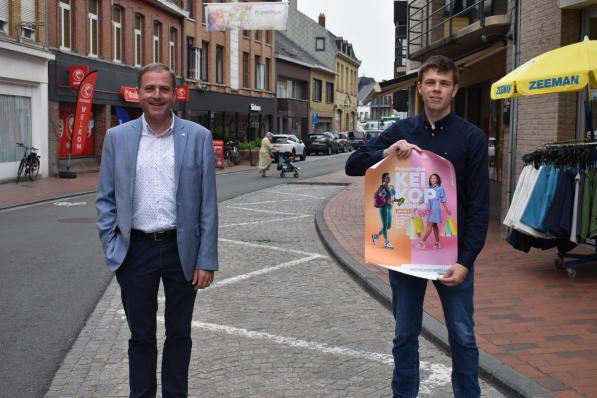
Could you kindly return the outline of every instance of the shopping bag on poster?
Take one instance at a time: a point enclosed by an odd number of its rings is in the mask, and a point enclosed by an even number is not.
[[[457,190],[454,168],[448,160],[428,151],[419,152],[413,151],[408,159],[387,157],[367,170],[365,177],[365,224],[364,237],[366,262],[404,273],[428,279],[435,279],[446,272],[449,267],[457,261],[458,244],[456,235],[457,199]],[[390,206],[392,217],[385,217],[372,199],[381,189],[387,193],[386,212]],[[387,245],[385,238],[371,239],[371,235],[377,235],[382,228],[387,231]],[[439,232],[440,245],[435,245],[435,231]]]

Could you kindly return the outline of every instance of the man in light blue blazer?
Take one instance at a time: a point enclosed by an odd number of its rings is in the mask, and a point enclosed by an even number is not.
[[[208,287],[213,281],[218,265],[217,247],[218,223],[214,161],[211,133],[200,125],[176,117],[171,110],[175,100],[175,75],[164,64],[148,64],[139,73],[139,96],[143,114],[140,118],[108,130],[104,141],[96,202],[98,229],[108,268],[115,272],[121,291],[123,306],[131,333],[128,350],[130,397],[155,397],[157,390],[156,372],[157,360],[156,321],[158,287],[162,279],[166,301],[164,316],[166,332],[162,362],[162,392],[164,397],[188,396],[188,373],[191,351],[191,324],[196,290]]]

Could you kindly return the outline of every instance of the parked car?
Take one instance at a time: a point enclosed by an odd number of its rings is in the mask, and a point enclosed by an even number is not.
[[[333,133],[334,137],[334,139],[338,145],[339,151],[343,153],[347,151],[352,151],[352,148],[349,141],[346,133]]]
[[[321,152],[329,155],[333,153],[338,153],[338,143],[334,139],[333,133],[327,132],[323,132],[321,133],[317,133],[309,134],[307,144],[307,154],[316,153],[316,154]]]
[[[378,137],[383,131],[384,130],[369,130],[365,131],[366,140],[367,142],[372,140]]]
[[[272,146],[275,151],[280,152],[292,154],[293,158],[300,157],[300,160],[305,160],[307,152],[306,150],[306,146],[296,135],[290,134],[277,134],[273,135],[272,142]]]
[[[364,145],[366,142],[366,137],[364,132],[360,131],[353,131],[348,133],[348,138],[351,145],[353,149],[357,149]]]

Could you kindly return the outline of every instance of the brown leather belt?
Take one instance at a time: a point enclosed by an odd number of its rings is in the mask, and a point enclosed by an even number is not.
[[[163,231],[155,232],[146,232],[139,230],[131,229],[131,237],[140,239],[158,241],[162,241],[176,237],[176,229],[167,230]]]

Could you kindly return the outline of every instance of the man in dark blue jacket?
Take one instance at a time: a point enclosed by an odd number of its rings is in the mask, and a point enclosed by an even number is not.
[[[451,103],[458,89],[459,71],[453,62],[444,56],[432,56],[419,68],[417,89],[424,103],[424,113],[395,123],[375,139],[371,141],[350,156],[346,164],[346,173],[353,176],[364,175],[368,168],[388,156],[409,157],[412,150],[429,150],[449,160],[454,166],[457,180],[458,222],[458,261],[434,284],[441,300],[448,332],[452,358],[452,381],[454,396],[472,398],[480,396],[478,377],[479,356],[474,333],[473,307],[474,261],[484,245],[488,227],[489,207],[488,148],[485,133],[477,127],[452,112]],[[392,384],[394,397],[416,397],[419,389],[419,364],[418,339],[421,329],[424,297],[428,280],[389,270],[389,275],[393,296],[393,311],[396,322],[393,352],[395,363]]]

